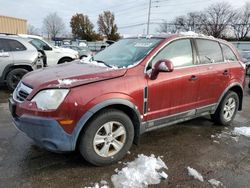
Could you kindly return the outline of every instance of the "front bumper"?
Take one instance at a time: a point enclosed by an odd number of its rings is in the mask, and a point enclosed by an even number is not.
[[[66,133],[56,120],[48,118],[29,116],[22,116],[20,117],[16,116],[15,111],[16,105],[12,98],[10,98],[9,101],[9,106],[13,119],[16,128],[23,132],[29,137],[35,141],[37,145],[51,151],[57,152],[61,152],[72,151],[74,150],[72,139],[72,136]]]

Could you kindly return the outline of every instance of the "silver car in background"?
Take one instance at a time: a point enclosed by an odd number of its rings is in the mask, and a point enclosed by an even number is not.
[[[78,52],[79,56],[80,60],[81,59],[90,55],[92,55],[92,53],[90,49],[86,46],[69,45],[68,45],[62,45],[64,46],[60,46],[64,48],[69,48],[74,50]]]
[[[38,51],[33,45],[29,43],[29,40],[25,39],[23,39],[15,35],[10,35],[0,34],[0,83],[6,83],[9,90],[13,91],[17,85],[18,83],[25,74],[36,69],[43,67],[43,61],[41,57],[42,55]]]

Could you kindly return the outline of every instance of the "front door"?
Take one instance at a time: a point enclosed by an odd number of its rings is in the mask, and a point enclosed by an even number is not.
[[[176,40],[170,43],[157,54],[149,64],[148,70],[159,60],[162,59],[167,59],[173,62],[174,68],[174,72],[164,72],[159,74],[155,80],[150,80],[148,77],[148,89],[147,110],[146,112],[147,120],[151,120],[160,118],[180,113],[189,111],[195,113],[196,104],[199,84],[199,72],[197,68],[194,64],[194,57],[193,53],[192,46],[190,39],[179,39],[181,40]]]

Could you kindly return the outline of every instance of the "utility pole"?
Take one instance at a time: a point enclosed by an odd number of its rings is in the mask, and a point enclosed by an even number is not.
[[[149,29],[150,21],[151,7],[151,0],[149,0],[149,4],[148,15],[147,28],[147,36],[149,33]]]

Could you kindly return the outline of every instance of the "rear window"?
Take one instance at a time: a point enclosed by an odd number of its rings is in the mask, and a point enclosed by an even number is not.
[[[202,64],[214,63],[223,62],[223,58],[222,54],[221,49],[218,42],[204,39],[196,39],[196,41],[201,65]]]
[[[223,51],[224,59],[227,61],[237,61],[237,59],[235,55],[231,49],[231,48],[224,44],[221,44],[222,49]]]
[[[0,39],[0,52],[9,52],[10,50],[9,46],[6,39]]]

